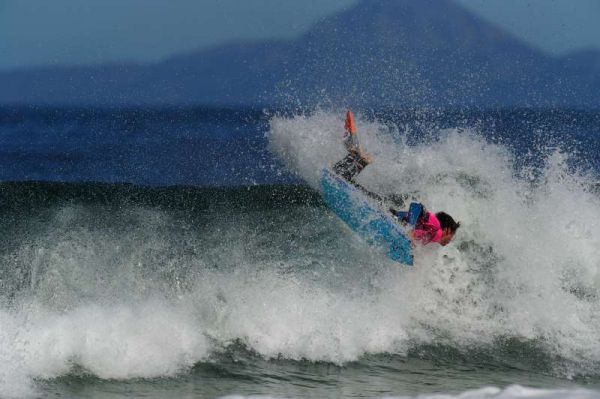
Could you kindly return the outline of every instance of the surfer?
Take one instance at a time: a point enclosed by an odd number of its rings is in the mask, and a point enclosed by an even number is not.
[[[431,243],[438,243],[443,246],[447,245],[453,238],[460,224],[445,212],[432,213],[426,211],[422,204],[412,203],[408,211],[400,211],[390,208],[390,212],[396,220],[404,224],[410,224],[415,227],[410,234],[413,243],[418,242],[424,245]],[[334,172],[361,190],[370,197],[382,203],[382,197],[365,189],[354,181],[354,177],[360,173],[364,168],[372,162],[372,157],[363,152],[358,142],[354,120],[352,112],[348,111],[346,116],[344,141],[348,154],[341,160],[336,163],[333,168]]]
[[[451,216],[444,212],[431,213],[426,211],[422,204],[414,203],[410,206],[412,207],[416,205],[418,214],[411,236],[413,242],[419,242],[425,245],[431,243],[438,243],[443,246],[451,242],[457,230],[460,226],[460,222],[456,222]],[[410,224],[411,211],[399,211],[392,208],[389,210],[396,219],[404,224]]]

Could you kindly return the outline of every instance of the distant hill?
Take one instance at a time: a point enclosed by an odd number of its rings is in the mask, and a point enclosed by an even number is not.
[[[586,51],[557,59],[531,47],[504,31],[478,18],[450,0],[364,0],[352,8],[322,20],[296,40],[237,43],[173,57],[159,63],[144,65],[101,65],[93,67],[45,68],[0,73],[0,103],[80,105],[271,105],[292,103],[309,104],[326,102],[366,106],[500,107],[505,106],[600,108],[600,51]]]

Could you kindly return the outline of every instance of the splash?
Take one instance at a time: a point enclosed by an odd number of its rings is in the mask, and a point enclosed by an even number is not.
[[[379,123],[358,119],[358,128],[362,144],[375,160],[358,178],[360,183],[379,193],[407,193],[423,201],[429,209],[446,211],[464,222],[455,245],[445,249],[425,247],[417,257],[415,272],[391,283],[388,292],[408,316],[411,324],[402,326],[411,338],[432,343],[445,342],[453,347],[466,348],[487,346],[510,338],[539,344],[553,356],[569,360],[569,366],[554,364],[566,374],[583,370],[597,370],[600,354],[594,342],[598,340],[598,306],[600,235],[593,233],[600,228],[600,199],[590,188],[597,180],[596,176],[575,171],[567,165],[568,155],[560,152],[540,153],[545,166],[535,173],[525,168],[519,169],[517,161],[506,147],[488,142],[483,136],[472,131],[445,130],[437,138],[409,146],[404,133]],[[289,118],[275,118],[271,125],[271,144],[273,151],[312,186],[317,187],[318,171],[341,157],[344,151],[340,140],[343,112],[333,114],[321,111],[312,115]]]

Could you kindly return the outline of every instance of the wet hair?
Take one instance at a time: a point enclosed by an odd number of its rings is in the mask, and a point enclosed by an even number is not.
[[[440,223],[441,227],[443,230],[449,228],[454,234],[456,231],[460,226],[460,222],[456,222],[451,216],[444,212],[437,212],[436,216]]]

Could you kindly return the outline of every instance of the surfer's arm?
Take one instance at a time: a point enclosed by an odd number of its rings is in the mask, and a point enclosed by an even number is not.
[[[417,242],[418,241],[424,245],[428,244],[432,241],[435,236],[436,230],[431,229],[426,223],[423,229],[414,229],[411,233],[411,234],[413,238],[413,242]]]
[[[414,249],[416,245],[416,239],[414,233],[414,231],[409,231],[407,234],[408,237],[411,243],[411,247]]]

